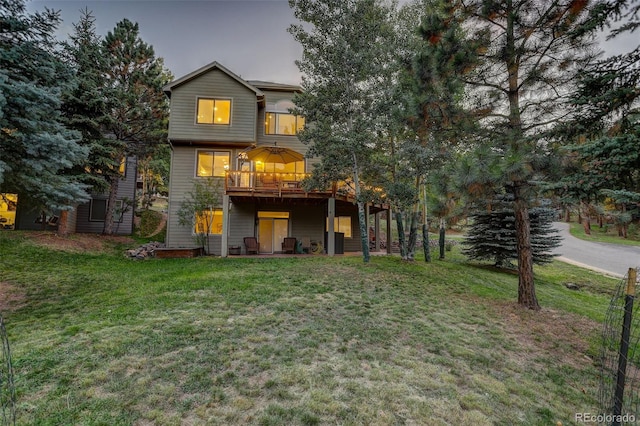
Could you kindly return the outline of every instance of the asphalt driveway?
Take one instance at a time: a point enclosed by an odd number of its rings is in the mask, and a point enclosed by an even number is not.
[[[630,246],[586,241],[573,237],[569,232],[569,224],[561,222],[555,222],[554,226],[559,232],[563,239],[562,245],[555,250],[558,255],[556,259],[573,264],[616,277],[625,277],[629,268],[636,268],[640,266],[640,246]]]

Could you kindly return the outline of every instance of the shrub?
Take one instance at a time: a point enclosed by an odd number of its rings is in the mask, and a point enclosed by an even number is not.
[[[144,210],[140,215],[140,225],[137,233],[141,236],[150,236],[154,232],[155,232],[162,220],[162,214],[159,212],[151,210]]]

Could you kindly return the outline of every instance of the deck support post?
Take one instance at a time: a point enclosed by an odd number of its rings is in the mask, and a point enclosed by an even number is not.
[[[387,254],[391,255],[392,253],[392,240],[391,233],[392,223],[391,225],[392,219],[392,214],[391,207],[388,207],[386,211],[387,212],[386,231],[386,246]]]
[[[226,258],[228,255],[228,239],[229,221],[230,199],[229,195],[223,195],[223,209],[222,226],[221,249],[221,257]]]
[[[381,236],[380,227],[380,212],[376,212],[374,215],[374,232],[375,244],[374,251],[379,253],[380,249],[380,234]]]
[[[334,222],[336,211],[336,198],[332,197],[328,199],[328,218],[327,241],[327,245],[326,249],[329,256],[335,256],[335,235]]]

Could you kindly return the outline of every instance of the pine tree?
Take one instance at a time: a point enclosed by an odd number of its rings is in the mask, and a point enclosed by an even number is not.
[[[0,0],[0,192],[14,192],[19,194],[21,203],[49,211],[71,209],[75,203],[88,200],[86,186],[79,181],[76,175],[67,173],[71,168],[86,161],[87,150],[79,145],[80,135],[64,127],[61,112],[61,94],[67,84],[73,81],[73,75],[56,54],[53,33],[60,21],[58,13],[48,10],[41,13],[27,14],[23,0]]]
[[[576,71],[593,61],[591,53],[592,39],[588,34],[579,35],[575,32],[588,18],[588,2],[581,0],[568,0],[549,2],[540,2],[533,0],[474,0],[465,4],[464,13],[468,20],[469,33],[467,37],[470,42],[483,41],[479,63],[470,74],[463,79],[469,88],[475,88],[468,98],[471,107],[481,114],[482,132],[476,133],[478,141],[482,141],[499,161],[502,179],[502,188],[513,196],[518,259],[518,303],[533,310],[540,309],[535,290],[531,236],[530,205],[536,194],[535,182],[542,179],[548,160],[547,131],[554,124],[570,115],[566,94],[575,80]]]
[[[640,107],[638,101],[640,97],[640,44],[627,53],[614,56],[597,61],[581,71],[578,77],[578,88],[573,94],[572,99],[577,119],[558,129],[560,136],[569,143],[561,152],[560,157],[571,159],[563,164],[564,177],[549,187],[570,202],[584,206],[607,200],[618,209],[614,214],[622,237],[626,234],[626,225],[632,220],[626,206],[636,204],[640,199],[640,156],[638,152],[638,144],[640,140]],[[640,27],[640,5],[626,0],[602,1],[593,9],[589,19],[578,31],[588,32],[606,27],[613,28],[609,37],[615,37],[625,32],[635,30]],[[588,215],[584,215],[585,231],[588,232]]]
[[[166,141],[168,102],[162,90],[163,86],[170,81],[170,74],[164,70],[162,58],[156,58],[153,47],[144,42],[139,36],[139,25],[126,19],[117,23],[113,31],[108,33],[103,42],[103,52],[107,60],[107,95],[109,100],[108,111],[108,121],[106,125],[106,136],[114,140],[114,144],[120,147],[114,159],[119,161],[130,155],[145,157],[151,154],[153,145]],[[113,215],[120,178],[118,171],[113,169],[108,176],[110,190],[103,234],[113,234]]]

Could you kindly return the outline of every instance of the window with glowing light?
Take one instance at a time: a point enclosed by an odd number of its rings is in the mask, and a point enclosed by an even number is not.
[[[197,151],[196,177],[225,177],[225,172],[229,170],[230,160],[230,152],[220,151]]]
[[[223,214],[222,210],[210,210],[208,211],[202,211],[197,213],[194,228],[194,232],[198,234],[203,234],[222,235],[222,222]]]
[[[224,99],[198,98],[197,111],[197,117],[196,122],[199,124],[230,125],[231,100]]]
[[[305,119],[303,117],[285,113],[267,112],[266,114],[265,129],[265,134],[270,135],[295,135],[304,128]]]
[[[352,225],[350,216],[341,216],[339,217],[334,217],[334,232],[344,233],[345,238],[352,238]],[[329,220],[327,217],[326,222],[326,226],[328,230],[329,224]]]

